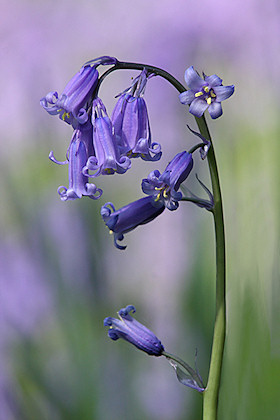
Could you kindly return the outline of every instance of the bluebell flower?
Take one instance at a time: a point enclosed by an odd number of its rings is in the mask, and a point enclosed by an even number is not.
[[[109,229],[114,235],[114,240],[115,246],[119,249],[124,250],[127,246],[121,246],[118,242],[124,240],[124,234],[131,231],[140,225],[146,224],[154,219],[164,211],[165,207],[161,202],[155,202],[154,197],[148,196],[133,202],[117,210],[116,210],[112,203],[109,202],[102,206],[101,210],[101,214],[105,223]]]
[[[185,71],[185,80],[189,90],[184,92],[179,95],[180,100],[182,104],[190,105],[189,112],[197,117],[201,117],[207,108],[212,119],[216,119],[222,115],[222,109],[221,102],[230,97],[234,92],[234,85],[226,86],[222,86],[222,79],[215,75],[207,76],[203,74],[204,78],[202,79],[194,69],[192,65]]]
[[[74,200],[83,196],[87,196],[93,199],[98,199],[102,194],[102,190],[98,188],[92,183],[88,183],[88,177],[85,176],[82,171],[88,159],[89,155],[93,153],[92,138],[92,126],[89,120],[86,124],[79,125],[77,129],[75,129],[67,153],[67,160],[63,162],[57,161],[54,156],[52,151],[49,156],[52,161],[58,164],[69,164],[69,187],[61,186],[57,189],[62,201],[70,200]]]
[[[132,161],[126,156],[121,156],[115,138],[112,127],[112,123],[107,114],[106,108],[100,98],[97,98],[93,100],[92,109],[93,141],[94,154],[88,159],[84,168],[84,175],[91,177],[95,177],[101,175],[110,175],[116,173],[124,174],[130,167]],[[89,171],[95,171],[94,174],[89,174]]]
[[[149,355],[156,356],[161,356],[164,351],[164,348],[160,340],[147,328],[132,317],[129,313],[131,312],[135,313],[136,309],[133,305],[129,305],[125,308],[122,308],[118,313],[119,319],[114,318],[110,317],[105,318],[104,322],[104,326],[109,326],[108,335],[112,340],[116,340],[121,338],[129,342],[135,346]]]
[[[193,166],[193,162],[192,155],[186,152],[183,152],[176,155],[166,168],[162,175],[156,170],[150,173],[149,177],[142,180],[142,188],[144,193],[149,195],[133,202],[116,211],[112,203],[106,203],[101,209],[101,214],[106,225],[114,235],[114,242],[116,247],[120,249],[127,248],[118,244],[118,241],[122,241],[125,233],[130,232],[138,226],[145,224],[153,220],[163,212],[166,207],[170,210],[176,210],[179,206],[178,201],[182,199],[182,194],[178,190],[181,184],[188,176]]]
[[[84,124],[88,119],[88,111],[90,106],[92,94],[97,84],[99,75],[96,67],[100,65],[108,65],[117,63],[117,59],[113,57],[103,56],[90,61],[82,66],[78,73],[76,73],[68,83],[59,97],[58,92],[54,91],[50,92],[40,100],[41,106],[51,115],[58,115],[64,121],[76,128],[78,124]]]
[[[78,73],[77,72],[68,83],[60,96],[56,91],[48,93],[45,97],[41,99],[40,103],[47,112],[51,115],[58,115],[64,121],[76,128],[77,124],[84,124],[88,119],[88,103],[97,84],[98,80],[98,72],[96,68],[88,65],[82,67]]]
[[[122,154],[133,158],[140,157],[144,160],[149,161],[155,161],[159,160],[162,154],[160,144],[156,142],[151,142],[151,132],[146,104],[143,96],[146,84],[148,79],[146,70],[143,70],[139,76],[134,80],[131,87],[127,89],[121,94],[112,114],[112,121],[115,136]]]
[[[188,176],[193,166],[193,159],[191,154],[185,151],[184,152],[178,153],[167,166],[165,170],[161,175],[157,169],[149,174],[148,178],[142,180],[142,189],[144,193],[153,197],[155,201],[161,203],[170,210],[176,210],[179,205],[178,201],[182,199],[182,194],[178,190],[181,184]]]

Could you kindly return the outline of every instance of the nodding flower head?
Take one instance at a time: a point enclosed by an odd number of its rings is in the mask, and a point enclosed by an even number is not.
[[[194,69],[192,65],[186,70],[185,75],[186,84],[189,86],[189,90],[182,93],[179,96],[181,103],[190,105],[189,112],[197,117],[201,117],[207,108],[212,119],[216,119],[222,115],[222,109],[221,102],[230,97],[234,92],[234,85],[226,86],[221,85],[223,80],[216,75],[207,76],[203,73],[203,80]]]
[[[160,340],[156,337],[154,333],[140,323],[129,314],[131,312],[135,313],[136,309],[133,305],[129,305],[125,308],[122,308],[118,313],[119,319],[114,318],[110,317],[105,318],[104,322],[104,326],[109,326],[108,335],[112,340],[117,340],[121,338],[129,342],[135,346],[149,355],[156,356],[161,356],[164,351],[164,348]]]
[[[108,116],[106,109],[101,99],[97,98],[93,101],[92,108],[93,141],[93,144],[95,155],[90,156],[84,168],[84,175],[91,177],[95,177],[99,175],[110,175],[116,173],[124,174],[130,167],[132,161],[126,156],[121,156],[114,135],[111,121]],[[89,171],[96,171],[90,175]]]
[[[145,197],[131,203],[117,210],[116,210],[112,203],[109,202],[102,206],[101,210],[101,214],[105,223],[109,229],[114,235],[114,240],[115,246],[119,249],[124,250],[127,246],[121,246],[118,242],[124,240],[124,234],[131,231],[140,225],[146,224],[154,219],[164,211],[165,207],[161,202],[155,202],[154,198],[149,196],[150,197]]]
[[[60,96],[56,91],[51,92],[41,99],[40,103],[45,110],[51,115],[58,115],[64,121],[76,128],[79,124],[83,124],[87,122],[88,118],[88,110],[90,103],[92,94],[98,82],[98,72],[95,66],[85,65],[73,77],[68,83]]]
[[[114,127],[114,131],[121,153],[133,158],[140,157],[144,160],[149,161],[155,161],[159,160],[162,154],[160,144],[155,142],[151,143],[151,132],[146,104],[143,96],[148,78],[146,70],[143,70],[139,76],[135,78],[131,86],[122,93],[112,113],[112,122]]]
[[[142,189],[144,193],[154,198],[155,202],[161,203],[170,210],[176,210],[179,205],[178,201],[182,199],[182,194],[178,190],[181,184],[188,176],[193,166],[193,159],[191,154],[185,151],[176,155],[168,165],[162,174],[157,170],[151,172],[147,178],[142,180]]]
[[[80,125],[74,131],[70,145],[67,152],[67,160],[63,162],[60,162],[55,159],[52,151],[49,156],[52,161],[58,164],[69,164],[69,187],[61,186],[57,189],[62,201],[73,200],[87,196],[93,199],[98,199],[102,194],[102,190],[98,188],[93,184],[88,182],[88,178],[83,173],[83,168],[85,165],[89,156],[93,152],[92,143],[92,126],[89,120],[86,124]]]
[[[143,179],[142,184],[143,191],[147,196],[131,203],[116,211],[112,203],[106,203],[101,210],[101,214],[106,225],[114,235],[114,241],[116,247],[123,250],[127,246],[121,246],[118,242],[124,240],[124,234],[131,231],[140,225],[146,224],[153,220],[163,212],[166,207],[170,210],[176,210],[179,205],[178,201],[182,199],[182,194],[178,190],[181,184],[188,176],[193,166],[193,162],[192,155],[186,152],[183,152],[176,155],[166,168],[162,175],[156,170],[150,173],[147,179]]]

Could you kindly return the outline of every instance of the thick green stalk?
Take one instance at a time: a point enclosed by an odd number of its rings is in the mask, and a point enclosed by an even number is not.
[[[203,420],[217,420],[218,403],[223,357],[226,328],[226,311],[225,288],[226,284],[225,269],[225,239],[222,200],[218,172],[214,149],[206,122],[204,116],[196,119],[197,124],[201,135],[211,142],[211,146],[208,152],[207,157],[210,173],[214,203],[214,207],[212,211],[214,219],[216,246],[216,312],[209,374],[206,388],[203,394]],[[145,68],[151,74],[159,75],[168,81],[181,93],[187,90],[180,82],[167,72],[159,68],[145,64],[133,63],[119,62],[108,70],[101,76],[95,92],[96,96],[101,83],[112,71],[122,69],[141,70]]]
[[[218,172],[213,143],[207,154],[214,199],[214,206],[213,210],[216,244],[216,314],[213,338],[212,349],[209,373],[207,386],[204,392],[203,407],[203,420],[217,420],[218,400],[221,376],[226,328],[226,300],[225,291],[226,283],[225,260],[225,239],[222,200]],[[211,140],[204,116],[196,119],[200,132],[206,139]]]

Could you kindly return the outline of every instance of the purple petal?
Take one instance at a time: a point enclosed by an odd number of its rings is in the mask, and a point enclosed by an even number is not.
[[[184,92],[179,95],[179,99],[182,104],[185,104],[190,105],[191,103],[195,98],[195,93],[191,90],[189,90]]]
[[[189,88],[195,92],[200,91],[205,84],[204,80],[200,77],[194,69],[193,66],[190,66],[185,72],[185,80]]]
[[[191,104],[189,110],[189,112],[196,116],[197,117],[201,117],[207,108],[208,106],[207,102],[205,100],[198,98],[196,98]]]
[[[118,244],[118,241],[123,240],[124,234],[136,228],[137,226],[145,224],[153,220],[163,212],[165,208],[162,203],[155,203],[152,197],[148,196],[131,203],[115,211],[111,203],[106,203],[101,209],[101,214],[105,223],[110,230],[114,232],[114,242],[116,247],[120,249],[125,249],[126,247]],[[113,212],[111,211],[110,206],[113,210]]]
[[[105,318],[104,322],[104,326],[109,326],[108,336],[114,340],[121,338],[129,342],[141,350],[145,352],[150,355],[156,356],[160,356],[164,350],[164,348],[160,340],[156,337],[154,333],[145,326],[132,317],[129,313],[131,311],[135,312],[135,307],[132,305],[130,305],[125,308],[123,308],[118,312],[120,319],[109,317]]]
[[[221,103],[216,101],[209,106],[208,110],[210,115],[212,119],[215,119],[221,116],[223,112],[222,109]]]
[[[206,75],[205,80],[209,85],[211,87],[221,86],[222,82],[222,79],[216,75],[210,75],[212,76],[207,76]]]
[[[149,143],[150,143],[149,139],[145,138],[140,138],[137,143],[135,147],[132,150],[132,157],[141,157],[143,160],[148,161],[156,161],[160,159],[162,155],[161,148],[160,144],[155,142],[150,145]]]
[[[216,101],[219,102],[220,102],[227,99],[228,98],[234,93],[234,85],[229,85],[231,86],[218,86],[213,89],[216,95]]]
[[[92,66],[96,67],[100,65],[111,65],[116,64],[118,60],[114,57],[108,56],[102,56],[88,61],[82,66],[84,67],[88,65],[92,65]]]

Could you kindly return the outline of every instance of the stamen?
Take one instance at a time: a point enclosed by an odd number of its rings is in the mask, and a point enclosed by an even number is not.
[[[166,189],[163,191],[163,197],[167,199],[168,197],[168,193]]]
[[[211,97],[208,97],[207,100],[207,104],[210,105],[211,105],[212,101]]]
[[[62,119],[64,122],[66,118],[70,118],[70,114],[66,112],[64,112],[61,118],[62,118]]]
[[[216,98],[216,95],[215,94],[211,89],[210,94],[212,98]]]
[[[110,236],[111,235],[114,233],[111,229],[109,232]]]
[[[206,86],[203,88],[206,93],[209,93],[210,89],[209,90],[209,86]]]
[[[161,194],[159,193],[154,201],[156,202],[159,201]]]
[[[199,97],[203,95],[203,92],[200,91],[200,92],[195,93],[195,97]]]

